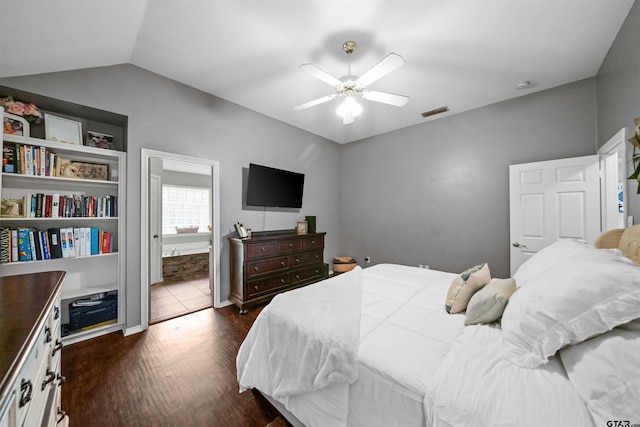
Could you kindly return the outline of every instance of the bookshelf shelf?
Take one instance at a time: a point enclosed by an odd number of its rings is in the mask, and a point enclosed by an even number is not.
[[[63,300],[83,297],[103,292],[117,295],[116,319],[98,320],[95,325],[70,327],[70,316],[68,304],[62,306],[62,326],[66,342],[76,342],[124,328],[126,307],[125,290],[125,241],[126,231],[125,216],[116,212],[125,212],[126,184],[126,152],[63,143],[37,138],[0,134],[3,147],[3,159],[22,147],[25,151],[31,147],[31,160],[41,152],[40,163],[18,168],[16,160],[12,172],[3,168],[0,177],[0,193],[2,200],[23,201],[19,217],[0,217],[0,228],[14,230],[31,230],[34,236],[39,235],[46,236],[45,231],[60,229],[72,230],[71,236],[76,252],[74,256],[45,259],[46,246],[53,243],[45,237],[40,238],[40,248],[36,248],[36,257],[43,258],[29,260],[27,255],[14,257],[14,250],[10,247],[12,262],[1,263],[0,275],[12,275],[57,270],[67,271],[61,294]],[[99,236],[109,236],[109,240],[100,238],[100,253],[89,255],[91,239],[80,254],[79,237],[75,234],[81,230],[98,229]],[[64,162],[88,164],[96,173],[79,173],[74,177],[55,176],[60,173],[58,166]],[[59,200],[59,205],[66,199],[73,206],[56,207],[52,200]],[[35,216],[31,207],[35,201],[41,210]],[[59,216],[53,216],[52,209],[58,209]],[[126,125],[118,131],[126,135]]]

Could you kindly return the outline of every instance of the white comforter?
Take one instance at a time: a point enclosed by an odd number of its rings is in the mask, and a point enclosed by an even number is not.
[[[357,358],[360,329],[360,312],[362,293],[362,269],[358,266],[352,271],[316,284],[277,295],[272,301],[258,316],[240,349],[237,358],[237,374],[241,392],[249,388],[256,388],[276,399],[282,399],[289,396],[312,392],[334,384],[351,384],[358,379],[358,362]]]

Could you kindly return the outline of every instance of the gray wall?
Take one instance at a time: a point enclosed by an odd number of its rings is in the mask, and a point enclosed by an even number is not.
[[[622,128],[626,127],[627,137],[631,137],[635,131],[634,119],[640,116],[640,3],[634,3],[621,29],[607,55],[597,75],[597,87],[598,139],[600,146]],[[636,224],[640,222],[640,197],[637,193],[638,183],[630,179],[627,183],[627,214],[634,215]],[[631,158],[632,144],[627,144],[627,157]],[[627,173],[631,174],[633,167],[629,162]]]
[[[595,154],[596,87],[594,78],[582,81],[488,106],[346,145],[342,151],[342,190],[340,202],[342,231],[341,250],[361,262],[366,255],[372,257],[372,263],[393,262],[413,265],[428,264],[432,268],[448,271],[461,271],[480,262],[488,261],[493,277],[509,277],[509,206],[508,165],[584,155]]]
[[[254,230],[260,230],[264,219],[264,211],[242,211],[241,193],[242,171],[251,162],[306,174],[303,208],[298,212],[266,212],[266,229],[293,229],[305,215],[316,215],[318,230],[327,231],[325,258],[331,259],[338,254],[340,235],[338,212],[336,207],[340,186],[340,145],[226,101],[131,65],[120,65],[109,67],[0,79],[0,84],[26,91],[129,116],[127,182],[127,268],[126,277],[127,297],[126,324],[130,328],[140,324],[140,209],[140,177],[141,147],[189,156],[209,158],[220,162],[220,185],[222,250],[221,259],[221,296],[224,301],[229,294],[229,251],[226,236],[237,220]]]

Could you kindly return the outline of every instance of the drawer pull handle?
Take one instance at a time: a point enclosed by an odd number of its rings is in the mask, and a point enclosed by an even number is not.
[[[60,316],[60,310],[58,306],[54,306],[54,319],[58,319]]]
[[[45,339],[45,343],[47,343],[51,342],[52,339],[51,330],[48,326],[45,326],[45,335],[46,333]]]
[[[63,348],[63,344],[60,340],[56,339],[56,343],[54,347],[53,348],[52,353],[52,357],[55,356],[56,352],[61,350]]]
[[[61,387],[66,381],[66,377],[58,373],[56,377],[56,378],[58,381],[58,386]]]
[[[314,246],[316,244],[315,240],[312,240],[311,242]]]
[[[315,272],[316,274],[320,274],[319,270],[316,269]]]
[[[264,253],[265,249],[262,245],[261,247],[261,251],[263,251]]]
[[[293,248],[293,244],[291,243],[290,243],[287,245],[291,248]]]
[[[286,283],[285,279],[281,278],[280,280],[282,284],[285,284]]]
[[[280,265],[284,267],[285,266],[285,262],[283,261],[282,260],[280,264],[282,264]]]
[[[255,266],[254,269],[256,272],[260,270],[259,269],[258,266]]]
[[[22,407],[31,401],[33,389],[33,386],[30,380],[28,380],[22,379],[21,384],[21,395],[19,405],[19,407]]]
[[[315,257],[317,259],[321,258],[319,256],[319,255],[316,254]]]
[[[63,421],[66,416],[66,411],[62,410],[59,406],[57,412],[57,413],[60,417],[58,420],[58,424],[59,424]]]
[[[300,279],[300,276],[297,274],[295,275],[296,279]]]
[[[299,263],[300,261],[297,257],[295,260],[296,263]]]
[[[255,285],[254,288],[257,292],[259,289],[258,285]]]
[[[56,378],[56,373],[47,368],[46,373],[46,377],[44,381],[43,379],[42,386],[42,390],[44,390],[49,383],[53,382]]]

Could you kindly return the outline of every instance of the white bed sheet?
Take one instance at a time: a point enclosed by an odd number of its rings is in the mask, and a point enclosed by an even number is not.
[[[571,384],[559,359],[553,355],[545,365],[535,369],[522,368],[505,359],[499,351],[502,341],[500,326],[475,325],[466,327],[441,365],[426,394],[425,407],[429,413],[429,426],[438,427],[466,426],[489,427],[538,427],[593,426],[585,404]]]
[[[445,293],[456,274],[391,264],[380,264],[363,270],[364,276],[360,333],[361,338],[358,356],[360,362],[359,379],[350,386],[339,384],[311,393],[293,396],[281,400],[287,409],[308,426],[337,426],[368,427],[377,425],[411,427],[426,426],[424,402],[426,388],[449,349],[464,327],[464,315],[449,315],[444,309]],[[348,402],[348,415],[346,420],[341,417],[338,410],[343,402]]]

